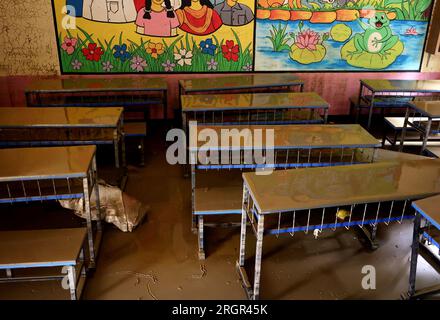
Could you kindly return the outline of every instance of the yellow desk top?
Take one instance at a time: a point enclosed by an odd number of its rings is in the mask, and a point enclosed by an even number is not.
[[[179,80],[180,85],[188,92],[193,91],[211,91],[224,90],[243,89],[271,87],[290,86],[300,85],[305,83],[295,75],[289,74],[255,74],[253,75],[243,75],[218,77],[186,79]]]
[[[245,149],[253,146],[253,141],[256,130],[262,130],[263,144],[263,149],[265,145],[266,128],[274,131],[274,148],[285,148],[310,147],[314,148],[331,147],[381,147],[380,142],[359,125],[355,124],[343,124],[341,125],[253,125],[247,126],[243,125],[239,126],[210,126],[198,125],[197,130],[192,126],[190,126],[190,141],[197,141],[196,147],[190,144],[190,150],[195,151],[199,149],[207,149],[211,148],[218,149],[223,149],[220,138],[224,133],[225,137],[230,136],[238,139],[229,139],[230,146],[225,146],[226,149]],[[215,133],[219,137],[218,141],[211,141],[210,146],[205,146],[206,142],[196,139],[197,134],[200,139],[203,134]]]
[[[365,84],[368,87],[375,92],[440,92],[440,80],[397,80],[375,79],[361,79],[361,83]]]
[[[138,77],[134,78],[115,78],[111,79],[105,78],[79,78],[63,79],[59,78],[55,79],[42,79],[34,81],[26,88],[26,92],[54,93],[59,92],[88,92],[111,91],[151,91],[158,90],[162,91],[167,89],[167,84],[165,80],[161,78],[141,78]]]
[[[415,207],[419,213],[422,213],[425,217],[429,219],[431,223],[435,224],[438,229],[440,230],[440,195],[436,195],[436,196],[429,197],[424,199],[413,202],[413,207]]]
[[[70,146],[68,147],[22,148],[10,149],[0,149],[0,181],[11,181],[30,180],[40,178],[48,178],[85,177],[90,166],[96,150],[96,146]]]
[[[432,196],[440,193],[440,160],[426,159],[428,160],[412,160],[397,162],[383,162],[345,166],[325,167],[274,171],[269,175],[258,175],[254,173],[243,173],[244,180],[255,200],[259,213],[263,214],[308,209],[384,201],[411,199]]]
[[[71,107],[61,108],[0,108],[0,128],[39,127],[117,127],[123,112],[123,108],[118,107],[100,108]]]
[[[298,108],[328,108],[329,106],[327,102],[315,92],[294,92],[289,93],[258,93],[236,94],[198,95],[185,95],[181,96],[182,107],[182,111],[204,111],[227,110],[235,110],[239,109],[243,110],[252,109],[265,109]]]
[[[14,268],[38,266],[50,266],[75,265],[79,253],[87,233],[86,228],[72,228],[70,229],[27,230],[25,231],[4,231],[0,232],[0,266]]]

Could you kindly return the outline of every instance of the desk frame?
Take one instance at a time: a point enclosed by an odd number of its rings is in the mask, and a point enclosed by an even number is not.
[[[368,85],[361,78],[360,82],[360,86],[357,110],[356,113],[356,123],[358,123],[360,114],[361,104],[364,103],[368,106],[368,115],[367,130],[371,127],[372,116],[374,107],[381,107],[382,113],[386,107],[405,108],[408,101],[393,101],[392,99],[388,102],[375,102],[376,97],[386,98],[403,98],[412,99],[416,97],[430,97],[440,95],[440,90],[403,90],[398,91],[390,89],[386,89],[376,90]]]
[[[407,128],[409,126],[420,133],[422,137],[422,146],[420,152],[421,155],[426,151],[427,144],[431,134],[440,134],[440,117],[437,115],[433,115],[424,111],[425,110],[418,109],[415,105],[411,104],[407,104],[405,115],[405,118],[401,134],[400,139],[399,151],[402,153],[406,136]],[[413,121],[422,118],[426,118],[426,121]],[[433,128],[433,123],[437,123],[436,128]],[[439,138],[436,140],[440,140],[440,136]]]
[[[125,88],[121,89],[111,88],[95,88],[63,89],[36,89],[34,90],[30,89],[25,91],[26,101],[28,107],[67,107],[72,106],[97,107],[122,106],[126,112],[131,107],[143,107],[146,105],[154,105],[163,104],[163,115],[165,120],[168,120],[167,109],[167,86],[163,88]],[[54,103],[46,102],[42,99],[42,95],[67,95],[69,94],[80,97],[80,102],[66,103]],[[92,94],[97,94],[102,93],[106,99],[103,101],[99,99],[95,102],[85,101],[88,94]],[[131,95],[120,95],[123,97],[127,96],[127,100],[118,101],[114,102],[112,98],[117,96],[115,95],[107,95],[110,93],[117,93],[119,92],[128,93],[126,92],[134,93]],[[158,94],[159,98],[157,99],[150,99],[135,101],[137,97],[142,97],[152,93]],[[105,79],[97,79],[97,81],[103,80]],[[95,97],[102,98],[101,96],[97,96]],[[143,108],[144,113],[147,111]],[[148,119],[145,116],[145,121]]]
[[[185,89],[183,85],[181,80],[178,81],[179,93],[179,104],[180,110],[174,113],[177,114],[181,114],[182,118],[182,123],[186,123],[186,120],[183,119],[184,113],[182,109],[181,101],[180,96],[189,94],[194,95],[229,93],[259,93],[282,92],[303,92],[304,88],[304,82],[299,79],[298,78],[298,82],[294,84],[276,84],[261,86],[246,85],[241,87],[234,87],[212,88],[205,90],[189,89]],[[184,126],[182,126],[182,129],[186,130]]]
[[[10,203],[10,204],[22,202],[57,200],[74,199],[83,198],[84,213],[86,217],[87,233],[87,238],[89,254],[89,268],[95,268],[96,264],[96,257],[98,253],[102,236],[102,227],[101,222],[102,218],[100,204],[96,158],[96,150],[86,172],[74,175],[67,175],[63,177],[47,175],[37,177],[28,178],[24,176],[17,178],[10,179],[0,177],[0,183],[5,184],[9,195],[8,197],[0,198],[0,203]],[[96,200],[96,206],[98,214],[98,219],[96,222],[96,234],[94,235],[92,220],[90,201],[93,189],[94,188]],[[35,196],[28,196],[25,186],[24,181],[37,182],[39,195]],[[22,196],[13,196],[10,191],[9,183],[21,183],[23,192]],[[70,183],[70,179],[78,179],[82,181],[82,193],[76,193],[71,190]],[[51,182],[53,187],[52,193],[44,195],[41,193],[40,184],[43,180]],[[68,188],[67,193],[59,194],[56,189],[56,180],[66,180]]]
[[[343,205],[351,208],[348,222],[338,222],[336,214],[334,218],[335,223],[323,223],[327,211],[336,207],[323,207],[317,209],[322,210],[321,224],[310,225],[311,209],[306,209],[308,212],[307,224],[299,226],[295,225],[295,218],[296,210],[281,212],[274,212],[261,214],[255,203],[252,193],[244,180],[243,188],[242,215],[241,223],[240,250],[239,259],[236,266],[242,285],[249,300],[258,300],[260,295],[260,286],[263,244],[263,238],[265,234],[275,234],[276,236],[282,233],[288,233],[293,237],[294,233],[303,231],[307,234],[311,230],[317,229],[321,231],[324,229],[334,229],[344,227],[348,229],[352,226],[358,226],[363,230],[369,225],[376,228],[379,223],[383,223],[388,224],[392,222],[400,222],[406,219],[412,219],[413,215],[405,214],[410,207],[408,202],[415,199],[396,199],[391,202],[388,217],[379,218],[379,213],[382,202],[374,202],[373,204],[378,203],[375,219],[365,219],[368,206],[373,203],[354,203],[348,202]],[[251,226],[256,239],[254,283],[251,284],[245,269],[246,230],[248,221]],[[265,230],[265,216],[278,213],[278,228]],[[293,217],[292,227],[280,228],[281,215],[290,213]],[[351,221],[354,206],[364,206],[362,220]],[[397,207],[393,204],[398,201],[404,201],[402,214],[395,215],[393,211]],[[339,206],[336,210],[337,211],[344,206]]]
[[[357,163],[365,163],[374,161],[376,151],[380,146],[379,142],[377,145],[343,145],[333,146],[311,147],[307,146],[303,147],[289,146],[291,147],[279,147],[274,149],[274,157],[275,163],[267,165],[271,169],[283,169],[296,168],[319,167],[343,165],[353,165]],[[236,210],[215,212],[197,212],[195,205],[196,203],[195,195],[196,185],[196,172],[200,170],[229,170],[233,169],[248,170],[255,170],[265,166],[252,163],[253,164],[245,164],[244,150],[240,148],[240,164],[200,164],[197,155],[199,149],[195,150],[190,150],[191,168],[192,231],[198,233],[198,255],[200,260],[205,260],[204,239],[204,215],[239,214],[243,213],[240,209]],[[371,157],[368,157],[361,162],[356,162],[356,153],[364,153],[365,150],[371,150]],[[327,161],[321,161],[321,154],[325,152],[331,152]],[[318,161],[312,161],[311,155],[312,151],[316,153],[319,152]],[[278,158],[277,155],[281,153],[285,153],[285,158],[282,154],[282,161],[277,162]],[[376,235],[367,235],[373,243]],[[338,155],[333,158],[333,152],[341,151]],[[348,159],[343,158],[349,153]],[[221,152],[219,148],[218,152]],[[304,160],[304,154],[306,159]]]
[[[87,272],[85,261],[84,245],[83,245],[76,258],[75,264],[61,261],[57,262],[49,261],[47,263],[39,264],[21,264],[12,268],[11,266],[6,267],[0,266],[0,270],[4,270],[6,274],[6,277],[0,277],[0,283],[11,282],[47,281],[56,280],[62,280],[67,276],[71,301],[72,300],[78,300],[81,296],[86,282]],[[43,268],[46,267],[62,267],[62,273],[65,267],[67,274],[40,276],[27,276],[17,277],[13,275],[13,271],[17,269],[34,268]]]
[[[113,144],[114,148],[115,165],[116,169],[120,167],[122,161],[122,167],[126,169],[125,135],[123,129],[123,118],[121,116],[116,126],[112,127],[100,125],[95,126],[93,125],[72,125],[68,124],[62,125],[52,125],[38,126],[34,125],[6,126],[0,126],[0,130],[3,132],[7,132],[9,130],[29,130],[30,136],[33,130],[46,129],[50,129],[54,131],[53,134],[56,135],[56,131],[62,131],[64,132],[70,129],[78,129],[82,128],[91,130],[92,129],[106,129],[108,128],[113,129],[113,140],[98,140],[94,139],[88,140],[57,140],[48,138],[44,138],[40,140],[8,140],[8,141],[0,139],[0,147],[4,147],[8,148],[15,147],[22,147],[55,146],[64,146],[87,145]]]
[[[414,203],[412,205],[416,212],[416,215],[414,220],[413,235],[411,249],[410,271],[408,291],[402,294],[402,298],[409,299],[421,298],[426,295],[436,293],[440,291],[440,284],[416,290],[417,262],[421,247],[428,255],[432,256],[433,254],[425,244],[431,242],[440,250],[440,244],[433,240],[429,234],[429,230],[431,227],[440,230],[440,225],[429,217],[429,216]],[[440,263],[440,251],[439,252],[439,256],[432,258],[436,263]]]

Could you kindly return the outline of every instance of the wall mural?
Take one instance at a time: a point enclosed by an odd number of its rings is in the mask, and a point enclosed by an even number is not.
[[[433,0],[256,0],[202,0],[52,0],[55,17],[60,60],[63,73],[128,73],[143,72],[148,73],[286,71],[419,71]]]

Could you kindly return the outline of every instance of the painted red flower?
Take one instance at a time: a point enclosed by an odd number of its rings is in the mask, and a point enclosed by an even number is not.
[[[101,47],[97,47],[97,44],[95,43],[89,43],[88,46],[88,48],[84,48],[83,47],[82,52],[84,56],[87,60],[95,61],[99,61],[104,52],[103,51]]]
[[[232,40],[226,40],[226,44],[222,45],[222,51],[223,55],[228,61],[233,60],[234,62],[238,61],[239,53],[239,47],[238,45],[234,45],[234,41]]]

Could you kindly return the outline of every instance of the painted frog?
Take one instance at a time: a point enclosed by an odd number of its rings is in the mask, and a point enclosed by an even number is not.
[[[363,34],[357,33],[354,37],[354,43],[356,50],[350,54],[359,54],[363,52],[376,53],[384,56],[390,54],[386,51],[390,49],[399,41],[398,36],[392,34],[392,31],[390,27],[390,21],[385,13],[375,13],[375,15],[370,18],[367,24],[358,19],[359,24],[365,32]]]

